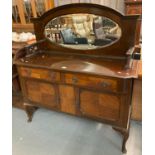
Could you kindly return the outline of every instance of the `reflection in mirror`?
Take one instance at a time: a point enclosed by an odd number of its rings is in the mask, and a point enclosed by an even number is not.
[[[55,18],[50,21],[46,24],[44,32],[46,37],[47,38],[51,41],[60,45],[70,48],[84,50],[89,49],[93,49],[110,45],[117,41],[121,36],[121,30],[118,24],[108,18],[91,14],[68,14],[70,15],[66,15]]]

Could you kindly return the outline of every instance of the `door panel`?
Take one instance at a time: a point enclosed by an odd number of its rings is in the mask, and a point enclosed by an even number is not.
[[[94,92],[82,90],[80,96],[80,108],[81,112],[85,115],[92,116],[92,117],[104,119],[109,120],[115,121],[119,119],[120,113],[120,97],[114,95],[101,93]]]
[[[76,114],[76,109],[75,98],[75,94],[74,87],[70,86],[62,85],[59,86],[60,99],[61,111],[64,112],[72,114]]]
[[[29,79],[25,80],[25,86],[27,94],[26,94],[28,99],[31,101],[36,102],[43,106],[47,107],[51,108],[49,107],[54,107],[58,105],[56,98],[57,94],[56,96],[56,92],[54,86],[54,85],[47,83],[37,81],[33,80],[27,80]]]

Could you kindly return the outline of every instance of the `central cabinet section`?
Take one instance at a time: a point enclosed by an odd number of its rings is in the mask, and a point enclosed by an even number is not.
[[[115,78],[100,77],[92,76],[84,74],[77,74],[60,72],[58,71],[46,70],[24,67],[20,67],[19,70],[20,71],[22,88],[25,96],[33,105],[38,106],[46,107],[51,109],[55,109],[59,111],[74,115],[84,116],[96,119],[99,119],[107,121],[118,122],[120,121],[122,102],[121,103],[122,95],[119,94],[123,89],[121,79]]]
[[[76,114],[77,112],[76,99],[76,95],[75,88],[72,86],[64,85],[60,85],[59,88],[60,104],[60,108],[61,106],[60,110],[63,112],[64,112],[72,114]]]

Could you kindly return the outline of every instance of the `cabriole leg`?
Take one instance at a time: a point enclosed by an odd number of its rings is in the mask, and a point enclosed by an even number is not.
[[[24,104],[25,110],[28,117],[28,120],[26,121],[31,122],[32,120],[32,118],[34,113],[37,109],[37,107],[27,104]]]
[[[129,135],[129,131],[125,131],[124,133],[123,131],[123,137],[122,150],[123,153],[126,153],[127,151],[126,147],[126,143],[128,139]]]
[[[114,127],[113,128],[114,130],[121,133],[123,137],[122,150],[123,153],[126,153],[127,152],[126,147],[126,143],[128,139],[129,135],[129,128],[125,130],[126,129],[122,129]]]

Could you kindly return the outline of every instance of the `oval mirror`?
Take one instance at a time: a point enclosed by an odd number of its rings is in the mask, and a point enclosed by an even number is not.
[[[108,46],[114,43],[120,39],[121,35],[121,29],[117,23],[106,17],[99,16],[91,14],[68,14],[70,15],[66,15],[55,18],[48,22],[45,27],[44,33],[46,38],[47,38],[52,42],[68,48],[84,50],[90,49],[94,49],[103,47]]]

